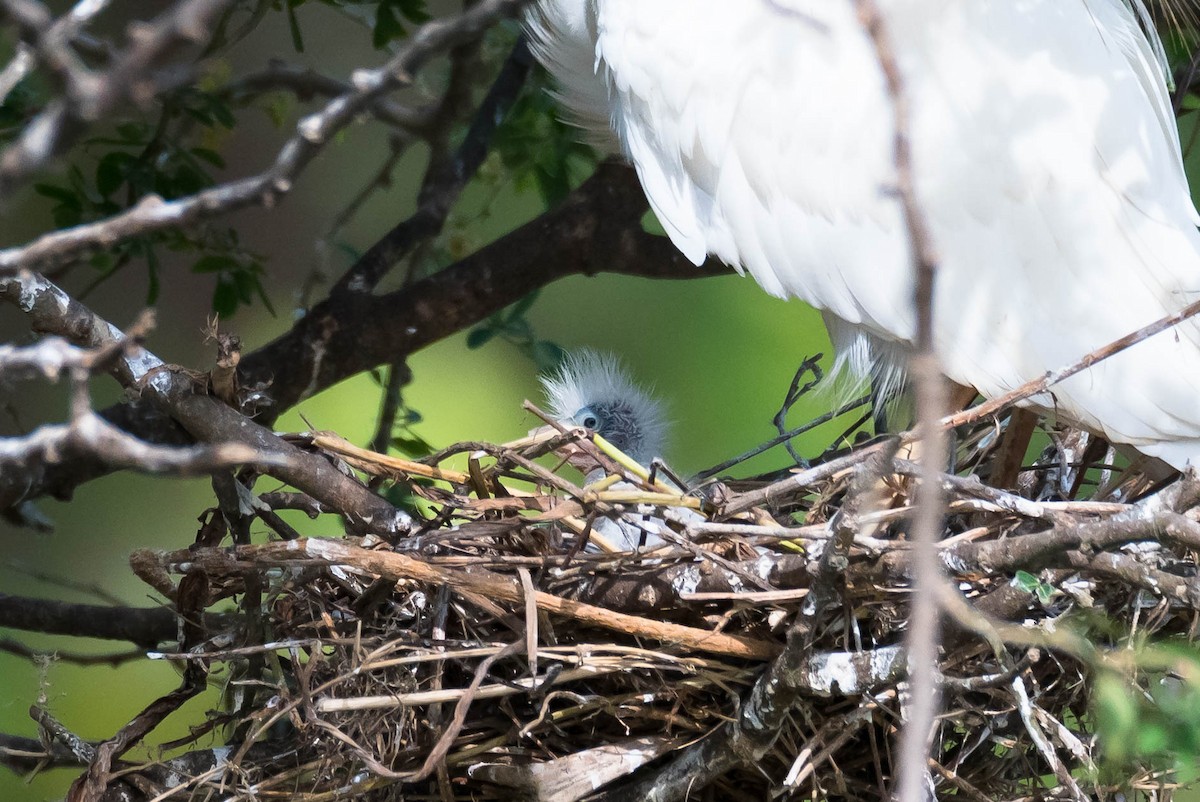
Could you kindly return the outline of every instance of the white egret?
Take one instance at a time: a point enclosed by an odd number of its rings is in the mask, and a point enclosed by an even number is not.
[[[582,349],[569,354],[557,372],[543,379],[550,415],[560,424],[571,427],[581,427],[599,435],[643,466],[662,455],[668,426],[663,403],[635,383],[616,357],[588,349]],[[642,541],[650,548],[664,543],[662,534],[668,523],[653,508],[646,505],[637,505],[636,509],[612,518],[598,519],[593,526],[594,530],[620,549],[633,551]],[[590,457],[578,453],[571,461],[587,473],[587,481],[591,484],[604,476],[604,469],[597,467]],[[700,518],[688,510],[678,510],[677,523],[684,525]],[[628,483],[618,483],[613,489],[634,489]]]
[[[934,346],[947,377],[994,398],[1200,298],[1200,235],[1182,164],[1161,47],[1141,0],[878,0],[910,101],[914,188],[940,258],[934,307]],[[528,17],[535,51],[560,81],[563,102],[581,124],[607,134],[635,166],[653,209],[677,247],[697,264],[710,253],[753,276],[772,295],[799,297],[823,310],[841,365],[861,375],[901,376],[914,335],[913,272],[894,178],[892,109],[874,47],[847,0],[540,0]],[[1193,319],[1080,373],[1033,400],[1037,406],[1180,467],[1200,461],[1200,325]]]
[[[551,416],[565,426],[580,427],[595,432],[640,464],[647,465],[655,458],[662,456],[668,426],[663,403],[635,383],[615,356],[588,349],[581,349],[568,354],[556,372],[545,377],[542,382]]]

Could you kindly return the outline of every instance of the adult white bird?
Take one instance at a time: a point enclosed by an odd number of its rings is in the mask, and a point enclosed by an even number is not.
[[[933,312],[935,349],[947,376],[992,398],[1062,366],[1199,298],[1200,237],[1182,163],[1161,47],[1141,0],[877,0],[908,92],[915,192],[940,258]],[[913,274],[905,225],[895,192],[892,109],[877,55],[849,0],[540,0],[528,16],[535,52],[558,78],[563,102],[577,121],[615,142],[636,168],[653,209],[677,247],[697,264],[709,253],[750,274],[771,294],[799,297],[823,310],[842,365],[859,375],[901,376],[914,336]],[[1192,319],[1062,382],[1032,403],[1179,467],[1200,461],[1200,326]]]
[[[663,455],[668,425],[663,403],[636,383],[615,356],[587,349],[570,352],[557,371],[543,379],[549,414],[560,424],[570,427],[581,427],[599,435],[643,466]],[[637,549],[640,542],[651,548],[662,545],[667,524],[660,511],[646,504],[612,518],[597,519],[592,528],[617,548],[629,551]],[[606,472],[583,454],[583,462],[572,462],[587,472],[588,484],[601,479]],[[680,526],[701,518],[692,512],[680,509],[672,513]],[[633,489],[632,485],[620,483],[613,489]]]

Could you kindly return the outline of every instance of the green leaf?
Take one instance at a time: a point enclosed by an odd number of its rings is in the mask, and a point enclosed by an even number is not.
[[[391,40],[401,38],[406,34],[406,30],[392,10],[392,4],[386,0],[382,0],[378,5],[372,39],[373,46],[377,49],[384,48]]]
[[[202,257],[193,265],[192,272],[197,273],[222,273],[237,269],[238,263],[231,256],[224,254],[211,254]]]
[[[530,309],[536,301],[540,293],[540,290],[533,290],[519,300],[512,306],[509,318],[514,319],[522,318]]]
[[[226,163],[221,154],[214,150],[202,147],[195,147],[190,150],[192,155],[201,160],[218,168],[224,168]]]
[[[255,293],[264,307],[272,317],[276,316],[276,311],[267,294],[264,286],[262,282],[260,272],[256,272],[253,278],[253,282]],[[261,271],[261,266],[258,270]]]
[[[427,5],[426,0],[394,0],[402,15],[411,21],[417,23],[423,23],[428,21],[432,18],[427,9]]]
[[[293,46],[296,52],[303,53],[305,48],[302,34],[297,16],[294,9],[300,4],[297,0],[288,0],[285,5],[287,18]]]
[[[467,336],[466,343],[468,349],[474,350],[480,348],[496,336],[498,332],[496,328],[488,326],[480,326],[470,331]]]
[[[1016,572],[1014,579],[1018,587],[1027,592],[1036,594],[1042,603],[1046,603],[1052,599],[1056,593],[1056,589],[1029,572],[1020,570]]]
[[[37,194],[56,200],[65,205],[69,205],[75,208],[81,208],[81,201],[79,195],[68,189],[49,184],[38,183],[34,185],[34,189]]]
[[[135,159],[131,154],[119,151],[114,151],[103,156],[97,165],[95,179],[96,187],[100,194],[106,198],[112,196],[127,180],[131,166]]]
[[[541,340],[533,343],[532,354],[535,365],[540,372],[548,373],[558,369],[566,358],[566,350],[552,342]]]
[[[116,127],[116,132],[123,141],[130,144],[136,144],[140,145],[144,143],[148,137],[147,127],[140,123],[122,123]]]
[[[228,129],[235,129],[237,122],[236,117],[228,106],[223,102],[214,99],[210,105],[210,108],[215,119],[222,125]]]
[[[234,281],[226,275],[221,275],[218,279],[212,298],[212,310],[221,318],[227,318],[233,315],[238,306],[238,289]]]
[[[409,436],[396,436],[391,439],[391,445],[404,455],[414,458],[418,458],[426,456],[434,452],[433,446],[422,438],[416,435]]]

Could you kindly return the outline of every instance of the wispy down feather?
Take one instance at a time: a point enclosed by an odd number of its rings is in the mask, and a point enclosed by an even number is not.
[[[644,464],[663,453],[668,425],[663,404],[634,381],[616,356],[587,349],[582,349],[569,354],[557,372],[542,379],[550,414],[557,420],[572,425],[582,425],[575,417],[581,410],[603,408],[615,411],[617,432],[607,432],[601,429],[600,433],[635,459]]]

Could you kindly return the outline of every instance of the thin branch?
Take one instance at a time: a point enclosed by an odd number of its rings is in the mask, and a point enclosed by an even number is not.
[[[284,90],[294,93],[300,100],[305,101],[315,97],[336,97],[353,93],[353,84],[318,73],[310,67],[291,65],[272,60],[266,68],[235,80],[221,89],[219,94],[235,102],[243,102],[260,94]],[[377,97],[366,106],[376,119],[408,135],[417,135],[428,125],[430,113],[428,109],[417,109],[406,106],[386,97]]]
[[[140,608],[70,603],[47,599],[23,597],[0,593],[0,627],[50,634],[127,641],[143,647],[152,647],[164,641],[174,640],[177,636],[177,619],[174,611],[166,607]]]
[[[162,87],[160,61],[178,48],[206,39],[214,21],[231,4],[232,0],[184,0],[151,22],[141,26],[129,47],[115,58],[107,69],[98,74],[64,61],[71,54],[63,39],[103,6],[104,2],[83,2],[67,17],[67,24],[51,26],[39,47],[39,55],[53,64],[57,62],[70,90],[65,99],[52,100],[35,119],[25,126],[22,137],[0,152],[0,197],[9,196],[20,182],[68,147],[86,130],[89,124],[105,117],[126,101],[145,102]],[[33,6],[26,0],[5,0],[10,11],[17,6]]]
[[[12,58],[0,73],[0,104],[4,103],[16,85],[30,73],[35,65],[34,50],[24,42],[18,44]]]
[[[1049,372],[1038,378],[1031,380],[1009,392],[966,410],[943,418],[940,422],[942,428],[947,429],[975,422],[999,413],[1009,406],[1045,393],[1053,386],[1125,350],[1150,337],[1165,331],[1200,313],[1200,301],[1196,301],[1135,331],[1096,349],[1072,364]]]
[[[104,665],[115,667],[130,661],[146,659],[147,655],[144,651],[138,650],[96,654],[59,650],[34,649],[12,638],[0,638],[0,652],[23,658],[32,661],[49,660],[83,666]]]
[[[855,0],[858,16],[873,45],[885,81],[893,118],[893,154],[897,189],[907,231],[910,262],[915,271],[914,304],[917,320],[915,350],[909,369],[916,383],[917,433],[921,449],[921,481],[917,490],[913,532],[916,587],[906,633],[911,693],[900,741],[899,772],[896,795],[899,802],[920,802],[927,797],[929,740],[938,704],[936,670],[939,641],[937,603],[933,591],[941,580],[935,549],[944,516],[945,502],[938,477],[945,465],[945,436],[937,425],[946,404],[944,382],[935,351],[933,320],[937,259],[929,226],[916,194],[912,165],[909,99],[889,31],[875,0]]]
[[[197,393],[192,377],[170,369],[145,348],[116,358],[112,371],[123,385],[137,391],[181,424],[199,443],[238,444],[247,451],[221,454],[220,465],[236,462],[252,452],[254,465],[347,515],[353,525],[368,525],[382,534],[393,535],[407,527],[408,517],[352,478],[344,475],[320,456],[305,453],[213,397]],[[68,337],[77,344],[94,348],[111,348],[129,339],[118,329],[38,274],[22,271],[9,277],[0,276],[0,298],[15,304],[27,314],[34,329]],[[31,472],[15,467],[4,472],[5,483],[0,486],[1,498],[9,504],[29,498],[38,483],[41,466]],[[122,440],[127,435],[112,432],[110,423],[77,408],[74,419],[95,431],[97,438],[112,435],[127,452],[148,456],[156,446]],[[210,451],[175,454],[155,452],[165,469],[188,460],[197,462],[213,457]],[[83,459],[90,470],[95,468],[97,459]],[[63,435],[62,430],[51,430],[49,440]],[[82,457],[95,457],[95,452],[84,451]]]
[[[452,266],[397,292],[378,295],[359,293],[320,302],[280,338],[242,357],[239,369],[241,387],[269,384],[273,406],[258,413],[266,424],[298,402],[350,376],[409,355],[482,320],[535,290],[565,276],[609,272],[669,279],[694,279],[727,274],[729,269],[712,262],[699,269],[683,258],[667,239],[644,233],[639,221],[647,203],[632,169],[606,162],[558,208],[521,227]],[[187,443],[187,435],[148,400],[117,405],[100,413],[109,421],[149,443]],[[22,498],[68,495],[73,488],[104,474],[107,468],[98,463],[80,460],[52,466],[40,477],[23,477]],[[60,324],[56,314],[33,318],[33,328],[74,335],[91,331],[90,317],[72,307],[65,313],[68,324]],[[0,296],[24,306],[48,290],[0,278]],[[76,303],[63,293],[46,297],[47,312]],[[226,420],[216,428],[234,425],[228,407],[211,413]],[[0,492],[0,507],[10,506],[15,499]],[[86,339],[99,341],[103,336],[93,331]],[[308,494],[323,501],[323,493]]]
[[[107,219],[48,234],[26,245],[0,250],[0,274],[23,268],[42,268],[75,259],[94,248],[107,247],[128,238],[163,229],[183,226],[254,204],[271,205],[292,188],[295,180],[331,139],[380,96],[412,81],[412,75],[436,54],[474,37],[503,17],[514,15],[527,0],[483,0],[458,17],[430,22],[418,29],[406,42],[405,47],[383,67],[355,72],[352,91],[341,95],[298,123],[295,134],[282,146],[273,165],[259,175],[224,184],[171,202],[150,194],[130,209]],[[27,137],[39,142],[37,153],[0,154],[0,195],[3,195],[7,159],[40,164],[56,152],[61,120],[40,120],[27,126]],[[206,14],[226,5],[231,0],[192,0],[176,13],[187,26],[202,24]],[[118,75],[129,70],[118,64],[112,68]],[[156,29],[160,38],[167,33]]]
[[[439,234],[452,206],[485,159],[491,138],[524,85],[532,65],[532,58],[523,37],[517,42],[478,110],[464,140],[451,157],[435,149],[433,161],[427,172],[419,195],[417,211],[378,240],[344,275],[331,290],[331,298],[336,299],[341,295],[368,292],[374,288],[392,266],[418,243]],[[444,101],[431,126],[435,132],[434,144],[447,138],[449,122],[461,113],[462,99]],[[457,81],[462,82],[467,76],[459,71]],[[454,82],[447,95],[454,91]]]

